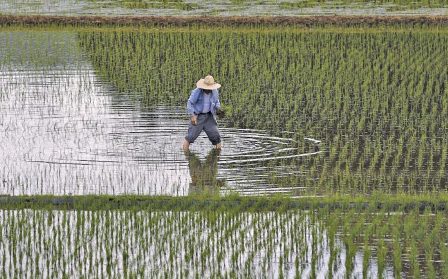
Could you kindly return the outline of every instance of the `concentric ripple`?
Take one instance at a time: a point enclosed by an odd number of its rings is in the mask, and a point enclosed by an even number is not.
[[[297,154],[291,139],[269,136],[266,132],[255,130],[226,128],[224,123],[220,123],[224,148],[221,153],[214,152],[204,133],[192,146],[190,153],[186,154],[181,150],[181,144],[186,133],[189,120],[184,108],[158,106],[147,108],[142,106],[139,95],[119,93],[106,83],[98,79],[92,69],[87,65],[70,69],[23,71],[2,71],[0,79],[1,140],[0,171],[1,177],[0,194],[120,194],[127,193],[157,195],[182,195],[207,189],[198,186],[214,185],[216,189],[211,190],[220,192],[237,191],[246,194],[258,194],[274,192],[288,192],[299,187],[279,187],[268,182],[268,178],[273,172],[278,176],[300,175],[281,165],[266,167],[262,162],[301,156],[310,156],[319,153]]]

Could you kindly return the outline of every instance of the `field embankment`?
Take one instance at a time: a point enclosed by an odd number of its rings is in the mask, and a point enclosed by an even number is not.
[[[246,211],[255,212],[262,212],[269,211],[284,212],[290,210],[336,209],[341,210],[380,211],[393,211],[406,212],[412,210],[418,210],[422,212],[428,210],[434,212],[448,210],[448,194],[400,195],[386,195],[377,193],[371,196],[346,196],[338,195],[331,197],[309,197],[293,198],[286,196],[272,196],[258,197],[231,195],[227,196],[191,196],[183,197],[128,195],[105,195],[65,196],[40,195],[26,196],[0,196],[0,209],[68,210],[138,210],[161,211],[219,211],[242,212]]]
[[[124,25],[170,26],[187,26],[200,24],[204,24],[208,26],[231,26],[248,25],[303,26],[342,26],[340,27],[355,26],[402,25],[448,25],[448,16],[334,16],[330,15],[320,16],[302,16],[298,17],[294,16],[56,16],[34,15],[0,15],[0,24],[7,25],[15,24],[28,25],[46,25],[50,24],[63,25],[86,25],[90,26],[107,25],[119,26]]]

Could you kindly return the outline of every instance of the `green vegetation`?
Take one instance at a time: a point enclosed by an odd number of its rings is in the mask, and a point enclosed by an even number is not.
[[[120,15],[134,15],[139,14],[187,16],[192,15],[213,15],[226,16],[230,15],[243,16],[250,15],[254,16],[277,15],[318,15],[339,14],[347,15],[354,14],[375,15],[380,16],[396,14],[397,10],[407,15],[414,14],[445,14],[444,10],[448,5],[447,0],[281,0],[229,0],[225,1],[211,0],[203,1],[181,0],[72,0],[32,1],[3,0],[0,14],[9,14],[13,15],[22,14],[38,14],[91,15],[103,15],[107,16]]]
[[[0,232],[2,236],[0,243],[0,278],[28,277],[30,273],[38,277],[200,277],[242,277],[271,275],[275,277],[337,277],[370,277],[418,277],[444,278],[448,277],[447,218],[448,94],[448,28],[441,26],[410,28],[406,26],[365,28],[211,28],[195,25],[189,28],[117,28],[75,29],[78,44],[64,44],[65,48],[86,53],[100,76],[114,85],[120,91],[143,97],[144,105],[183,105],[196,80],[211,72],[222,85],[221,98],[227,109],[227,122],[234,127],[263,129],[279,135],[285,130],[292,132],[298,149],[308,148],[302,139],[307,135],[322,141],[321,149],[327,151],[321,156],[291,160],[290,165],[304,175],[297,178],[271,178],[282,187],[299,185],[307,188],[309,194],[325,195],[297,198],[279,196],[255,197],[195,195],[187,197],[108,196],[0,196]],[[25,64],[29,59],[15,56],[13,50],[4,52],[2,66],[11,63]],[[15,44],[26,45],[26,40],[4,35],[1,42],[9,47]],[[47,62],[36,56],[36,64],[50,68],[61,54],[60,50]],[[353,273],[362,265],[362,275]]]
[[[438,8],[447,7],[447,2],[444,0],[430,0],[432,1],[424,0],[361,0],[297,0],[295,1],[286,2],[282,2],[278,5],[284,9],[304,8],[319,7],[339,7],[337,8],[348,7],[357,5],[361,5],[365,6],[368,5],[374,7],[392,5],[397,5],[391,7],[401,7],[404,9],[431,8]]]
[[[340,8],[358,6],[364,6],[368,5],[372,7],[377,7],[395,5],[392,7],[402,7],[406,9],[429,8],[440,8],[447,7],[447,4],[445,0],[413,0],[415,1],[407,0],[333,0],[298,0],[286,2],[279,2],[272,0],[262,1],[230,0],[229,9],[232,9],[243,6],[256,6],[261,7],[269,5],[277,5],[282,9],[287,9],[308,8],[319,7],[332,8],[336,7]],[[125,8],[134,9],[146,9],[150,8],[155,9],[162,9],[171,8],[185,10],[189,10],[199,8],[199,5],[186,2],[182,0],[110,0],[107,4],[115,4]],[[209,1],[209,5],[214,5],[213,1]],[[91,2],[99,2],[96,0],[87,0]],[[218,4],[223,1],[215,1]]]
[[[0,243],[0,262],[2,278],[21,277],[31,271],[39,276],[50,277],[70,271],[71,276],[84,277],[98,277],[101,273],[113,278],[119,274],[131,277],[151,274],[151,277],[195,277],[201,274],[209,274],[212,278],[225,272],[226,276],[235,277],[259,274],[292,274],[299,277],[308,273],[318,275],[345,274],[348,278],[354,271],[354,267],[360,264],[364,265],[364,273],[378,273],[384,277],[399,276],[417,276],[421,273],[439,277],[447,273],[443,263],[435,259],[446,259],[447,219],[445,212],[436,212],[432,214],[414,209],[407,213],[400,213],[367,208],[363,210],[357,209],[323,208],[319,210],[249,211],[222,209],[198,211],[157,211],[137,210],[128,210],[31,210],[27,209],[11,210],[0,210],[0,232],[5,236]],[[357,254],[362,254],[365,258],[360,260]]]
[[[316,29],[284,28],[209,29],[197,27],[190,30],[170,28],[160,30],[142,29],[131,31],[99,31],[79,33],[81,47],[88,53],[99,74],[116,86],[119,90],[142,95],[147,106],[159,104],[184,105],[194,82],[207,73],[213,74],[218,82],[222,83],[221,98],[227,109],[227,120],[230,126],[268,130],[277,135],[285,131],[292,132],[299,148],[305,148],[303,138],[309,136],[322,140],[326,155],[291,162],[305,175],[297,179],[273,178],[279,185],[302,185],[308,188],[311,194],[346,193],[369,193],[377,189],[387,193],[413,193],[445,191],[448,147],[448,128],[445,121],[448,117],[448,55],[448,35],[446,28],[425,27],[412,29],[407,27]]]
[[[355,27],[363,29],[367,27],[377,27],[382,30],[386,27],[390,29],[419,27],[434,27],[438,29],[448,26],[448,16],[396,16],[392,17],[386,16],[315,16],[235,16],[228,17],[224,16],[213,16],[210,14],[206,14],[199,16],[184,16],[180,17],[172,16],[53,16],[31,15],[0,15],[0,25],[2,28],[9,27],[13,29],[28,28],[37,29],[41,28],[46,29],[51,28],[54,32],[69,27],[78,29],[78,31],[84,27],[97,27],[103,30],[113,27],[117,31],[124,31],[123,27],[135,31],[140,27],[153,27],[157,28],[164,27],[180,27],[208,29],[217,27],[222,28],[238,27],[242,29],[254,28],[275,31],[281,28],[290,29],[296,27],[307,29],[311,27],[325,27],[325,30],[332,31],[334,27]]]
[[[241,196],[233,194],[225,196],[221,196],[217,194],[197,193],[191,196],[180,197],[164,196],[118,195],[106,195],[60,196],[44,195],[22,196],[0,196],[0,209],[12,209],[59,210],[63,209],[72,210],[122,210],[199,211],[229,210],[242,211],[277,211],[282,212],[293,209],[305,210],[325,208],[346,210],[355,209],[365,210],[408,211],[417,210],[421,212],[428,210],[435,212],[448,210],[448,194],[428,194],[410,195],[404,194],[392,195],[376,193],[370,196],[356,196],[338,195],[323,197],[312,197],[296,198],[284,195],[266,196]]]
[[[188,10],[192,10],[198,7],[198,4],[186,3],[181,0],[173,0],[169,1],[165,0],[161,1],[143,0],[122,0],[117,3],[121,6],[125,8],[136,9],[173,9]]]
[[[30,32],[26,30],[15,30],[15,32],[0,32],[0,69],[4,68],[8,68],[12,65],[24,69],[38,69],[43,68],[49,70],[62,65],[66,68],[68,63],[80,63],[77,59],[80,55],[80,50],[77,46],[77,40],[75,34],[69,31],[51,32]]]

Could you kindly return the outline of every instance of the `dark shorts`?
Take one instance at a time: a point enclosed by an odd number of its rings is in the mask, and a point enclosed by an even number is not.
[[[213,116],[211,112],[206,114],[199,114],[197,117],[197,125],[194,125],[190,122],[189,124],[188,133],[185,138],[189,143],[193,143],[197,138],[203,130],[204,130],[209,139],[213,145],[219,144],[221,141],[221,139],[215,118]]]

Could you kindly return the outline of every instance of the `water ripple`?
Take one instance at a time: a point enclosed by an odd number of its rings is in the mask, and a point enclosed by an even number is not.
[[[292,146],[294,142],[291,138],[274,137],[261,130],[228,128],[224,121],[220,126],[224,148],[220,154],[215,153],[204,134],[192,145],[190,154],[184,154],[180,147],[187,129],[189,119],[183,107],[156,106],[149,108],[142,106],[138,95],[119,93],[108,84],[98,79],[87,63],[75,69],[36,71],[2,71],[0,79],[0,108],[2,112],[0,123],[1,137],[0,173],[2,178],[0,194],[116,194],[129,193],[155,195],[184,195],[202,190],[198,185],[206,186],[220,192],[238,191],[242,194],[262,194],[297,191],[301,186],[281,187],[268,181],[271,176],[284,177],[302,174],[289,170],[282,160],[317,155],[320,151],[301,154]],[[277,161],[277,165],[266,167],[263,163]]]

